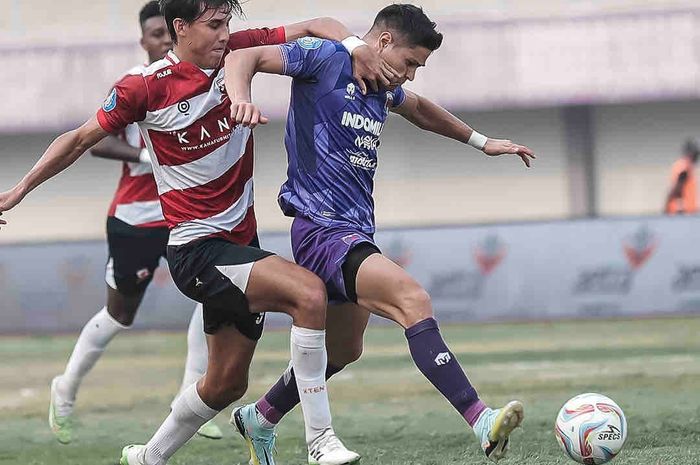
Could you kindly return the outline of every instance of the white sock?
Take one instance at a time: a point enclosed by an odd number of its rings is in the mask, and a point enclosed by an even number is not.
[[[196,389],[196,383],[187,387],[173,403],[171,412],[154,435],[146,445],[145,460],[145,465],[165,465],[172,455],[190,439],[203,424],[212,419],[220,412],[212,409],[203,402]]]
[[[291,356],[305,423],[306,440],[309,445],[331,427],[331,416],[325,377],[327,362],[327,356],[325,344],[325,330],[314,330],[292,326],[291,333]]]
[[[84,377],[93,367],[104,351],[107,345],[118,332],[129,328],[118,322],[110,315],[105,307],[94,316],[83,328],[68,362],[64,374],[58,379],[57,388],[60,397],[72,403],[75,399],[81,382]]]
[[[205,333],[204,333],[203,310],[202,304],[198,304],[195,308],[188,328],[187,341],[187,355],[185,369],[179,395],[187,388],[201,379],[204,375],[206,371],[208,360],[208,351]]]

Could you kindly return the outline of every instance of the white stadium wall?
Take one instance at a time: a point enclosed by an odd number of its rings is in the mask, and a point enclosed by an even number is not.
[[[388,226],[449,224],[566,217],[568,213],[561,130],[557,109],[469,114],[462,117],[474,122],[486,133],[511,137],[531,144],[542,153],[535,169],[528,170],[517,159],[489,159],[470,147],[419,131],[398,117],[391,118],[383,132],[376,186],[378,224]],[[119,163],[86,156],[61,176],[48,182],[29,196],[19,208],[4,215],[12,223],[0,233],[0,243],[99,238],[103,236],[105,215],[121,169]],[[256,130],[256,208],[261,230],[286,230],[289,225],[276,204],[277,193],[286,173],[286,157],[282,141],[284,129],[280,122]],[[4,162],[0,173],[0,186],[11,185],[32,166],[38,155],[50,141],[50,135],[0,136],[0,158]]]
[[[376,186],[377,218],[380,226],[400,226],[473,223],[564,218],[570,217],[563,129],[559,108],[468,113],[459,115],[487,134],[510,137],[531,145],[540,155],[530,171],[513,159],[490,159],[465,146],[415,129],[398,117],[391,118],[382,135]],[[700,102],[676,102],[594,107],[594,121],[597,209],[600,216],[654,214],[660,212],[668,184],[669,167],[677,157],[683,140],[690,136],[700,136],[696,123],[700,120]],[[12,223],[0,233],[0,243],[102,238],[104,229],[104,218],[120,172],[120,164],[86,156],[58,178],[50,181],[29,196],[20,208],[5,215]],[[285,177],[286,161],[283,145],[283,123],[277,122],[256,130],[256,206],[262,231],[284,231],[290,222],[281,215],[276,203],[277,192]],[[52,134],[0,136],[0,186],[9,186],[31,167],[52,138]]]

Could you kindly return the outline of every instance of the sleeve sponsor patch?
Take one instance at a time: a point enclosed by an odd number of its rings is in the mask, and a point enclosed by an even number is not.
[[[297,40],[301,47],[307,50],[315,50],[321,47],[322,43],[323,43],[321,39],[314,37],[304,37]]]
[[[117,93],[116,88],[114,88],[105,100],[102,107],[105,112],[110,112],[116,108],[117,104]]]

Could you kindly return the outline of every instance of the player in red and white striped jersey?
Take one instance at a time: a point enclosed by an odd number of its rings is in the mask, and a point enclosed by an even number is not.
[[[71,442],[73,434],[72,413],[81,382],[99,359],[110,342],[118,333],[131,327],[145,292],[162,257],[166,255],[169,233],[161,208],[149,154],[141,137],[138,127],[135,123],[127,126],[115,136],[105,138],[92,148],[92,155],[123,161],[122,176],[108,214],[106,229],[109,254],[106,276],[107,290],[107,304],[82,329],[64,372],[52,380],[50,397],[49,424],[58,441],[64,444]],[[138,14],[142,33],[141,44],[148,55],[149,63],[161,60],[172,47],[172,41],[158,2],[154,0],[146,4]],[[188,355],[181,390],[199,380],[206,370],[207,350],[203,327],[202,307],[199,303],[193,312],[188,333]],[[197,431],[202,436],[214,439],[222,438],[222,432],[214,422],[208,422]],[[126,75],[140,75],[149,64],[145,64],[129,70]]]
[[[223,60],[229,49],[268,44],[313,35],[339,41],[352,36],[346,28],[334,21],[307,22],[279,29],[246,31],[229,36],[228,26],[232,11],[240,12],[240,4],[234,0],[160,0],[160,6],[176,46],[164,59],[151,65],[139,76],[126,76],[113,90],[96,116],[81,127],[58,137],[31,171],[12,190],[0,194],[0,213],[11,209],[40,184],[69,166],[96,142],[136,121],[151,154],[162,210],[171,230],[168,260],[174,280],[184,294],[204,304],[204,323],[209,349],[208,369],[204,377],[177,398],[168,417],[146,446],[126,447],[120,463],[127,465],[162,465],[207,421],[244,394],[247,387],[248,371],[257,340],[261,336],[265,310],[287,313],[293,318],[291,351],[306,427],[307,446],[320,451],[319,465],[354,463],[360,457],[343,446],[333,432],[326,389],[325,311],[326,297],[324,285],[316,275],[257,247],[252,185],[253,143],[249,128],[231,124],[229,98],[224,89]],[[353,53],[355,72],[364,77],[387,86],[392,78],[376,52],[366,46],[358,46]],[[258,463],[272,465],[273,438],[250,443]],[[251,442],[243,424],[236,418],[240,433]]]

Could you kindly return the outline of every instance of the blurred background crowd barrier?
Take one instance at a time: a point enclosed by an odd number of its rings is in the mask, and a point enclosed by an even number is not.
[[[384,253],[409,271],[430,292],[437,317],[443,322],[544,320],[570,318],[658,316],[700,312],[700,249],[694,246],[700,218],[691,217],[587,220],[458,227],[389,229],[378,233],[378,242]],[[0,256],[0,293],[3,297],[3,317],[0,321],[0,332],[44,332],[78,330],[104,302],[104,267],[107,247],[101,241],[3,247]],[[189,320],[194,304],[179,293],[169,277],[166,265],[157,271],[136,324],[139,328],[168,329],[183,328]],[[289,240],[285,233],[268,233],[260,237],[263,246],[291,259]],[[269,314],[268,326],[279,327],[290,323],[284,315]]]

